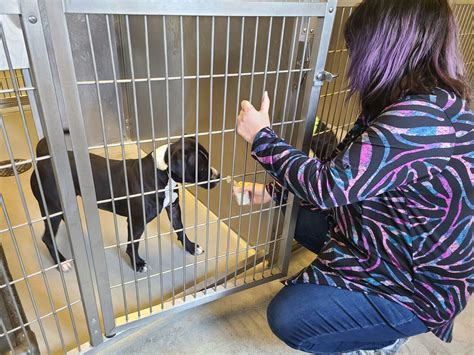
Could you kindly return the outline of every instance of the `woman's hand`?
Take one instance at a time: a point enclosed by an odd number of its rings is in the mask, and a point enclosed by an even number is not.
[[[263,96],[261,104],[260,111],[257,111],[253,105],[248,101],[244,99],[241,103],[241,110],[239,115],[237,119],[237,131],[248,143],[252,144],[256,135],[261,129],[266,127],[270,127],[270,121],[268,112],[270,105],[270,101],[266,90]]]
[[[257,183],[247,182],[243,185],[240,181],[234,184],[233,189],[235,193],[248,193],[250,197],[251,204],[262,204],[270,202],[272,199],[272,197],[267,191],[264,184]]]

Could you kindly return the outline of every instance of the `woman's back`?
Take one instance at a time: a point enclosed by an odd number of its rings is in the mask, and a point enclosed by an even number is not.
[[[410,309],[444,339],[450,339],[450,333],[437,328],[450,320],[464,308],[472,288],[468,280],[472,277],[473,259],[474,172],[474,116],[465,101],[446,91],[438,89],[431,95],[409,96],[388,108],[378,117],[368,122],[357,125],[354,138],[345,143],[351,147],[342,153],[339,166],[329,164],[326,179],[332,193],[316,203],[325,208],[334,208],[334,231],[331,238],[312,265],[304,270],[293,281],[330,285],[377,294],[403,305]],[[315,186],[316,194],[324,197],[324,193]]]

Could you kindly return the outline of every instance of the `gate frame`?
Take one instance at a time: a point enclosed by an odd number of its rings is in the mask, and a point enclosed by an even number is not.
[[[58,192],[66,226],[68,239],[71,249],[81,296],[81,301],[87,321],[90,344],[94,346],[100,344],[103,340],[100,327],[99,316],[93,281],[89,268],[77,266],[89,265],[87,253],[78,206],[76,198],[63,129],[61,122],[61,114],[54,86],[53,76],[43,28],[39,8],[37,2],[33,0],[24,0],[18,1],[8,0],[0,5],[0,14],[20,15],[27,50],[33,73],[32,78],[39,96],[38,108],[41,113],[40,117],[42,125],[48,138],[48,147],[50,152],[53,170],[58,188]],[[41,68],[38,72],[35,68]]]

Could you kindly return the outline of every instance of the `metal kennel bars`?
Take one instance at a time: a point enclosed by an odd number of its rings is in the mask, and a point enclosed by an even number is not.
[[[187,1],[99,1],[21,0],[0,2],[0,14],[19,17],[34,82],[27,87],[16,78],[14,62],[8,60],[8,67],[19,112],[17,116],[4,115],[0,120],[2,151],[8,161],[0,168],[12,170],[13,176],[2,179],[0,232],[11,274],[1,290],[16,287],[26,314],[25,324],[13,329],[2,328],[2,335],[13,348],[12,340],[21,332],[28,341],[29,327],[34,331],[41,352],[54,353],[76,349],[83,351],[85,342],[97,347],[107,337],[165,312],[192,307],[240,290],[280,278],[287,272],[297,205],[292,197],[286,204],[273,202],[269,205],[244,206],[232,196],[231,185],[223,181],[269,181],[268,177],[250,157],[250,147],[235,133],[235,121],[242,98],[258,102],[264,90],[268,90],[272,101],[272,125],[277,132],[301,148],[308,150],[324,73],[325,63],[337,2]],[[143,191],[143,180],[151,178],[140,174],[141,192],[115,196],[109,164],[112,159],[137,159],[140,173],[143,159],[160,145],[183,141],[183,137],[192,137],[209,152],[209,165],[219,169],[218,185],[212,190],[201,189],[201,184],[178,181],[184,232],[206,250],[203,255],[189,255],[176,240],[175,231],[163,214],[147,225],[141,238],[140,250],[150,267],[140,275],[129,263],[123,252],[128,244],[126,220],[115,212],[116,202],[155,196],[160,190],[156,183],[153,191]],[[49,214],[45,199],[46,192],[37,175],[30,172],[44,159],[51,159],[62,208],[61,212]],[[56,267],[40,240],[46,226],[59,217],[65,222],[59,229],[54,248],[67,255],[63,266],[72,261],[75,269],[68,273]],[[100,154],[107,160],[108,186],[95,186],[88,153]],[[32,117],[20,98],[30,92],[39,104],[40,127],[35,128]],[[82,198],[76,198],[67,150],[73,151]],[[50,155],[38,157],[34,153],[41,129],[47,139]],[[28,178],[39,180],[43,218],[30,190]],[[12,58],[12,49],[0,25],[3,49],[7,58]],[[97,201],[96,194],[98,188],[111,190],[111,199]],[[112,205],[113,214],[99,209],[105,204]],[[24,164],[31,164],[33,169],[21,174]]]
[[[0,15],[7,14],[21,23],[29,56],[28,70],[13,61],[15,48],[11,41],[2,41],[2,48],[8,59],[7,76],[14,79],[0,93],[17,102],[19,113],[0,112],[0,171],[10,171],[10,177],[0,176],[0,236],[10,274],[0,266],[0,294],[15,295],[11,312],[24,323],[9,326],[2,316],[0,337],[9,349],[18,351],[18,339],[34,352],[37,338],[40,352],[57,353],[73,349],[86,350],[88,341],[95,347],[108,336],[169,311],[191,307],[242,289],[281,277],[286,273],[296,206],[291,199],[286,207],[276,203],[266,206],[240,206],[231,195],[230,185],[222,182],[213,190],[202,190],[195,184],[180,184],[184,229],[192,241],[197,240],[206,251],[200,256],[187,255],[175,239],[175,233],[164,215],[149,224],[142,237],[140,249],[152,268],[144,274],[135,273],[124,256],[127,228],[123,217],[96,208],[102,204],[147,196],[148,191],[97,202],[88,157],[89,152],[111,159],[142,158],[158,146],[187,137],[195,137],[209,152],[211,164],[235,181],[269,181],[267,177],[249,157],[249,147],[235,134],[235,118],[240,100],[250,98],[256,104],[265,88],[272,98],[271,117],[275,130],[294,144],[307,149],[315,115],[340,139],[358,114],[354,99],[347,101],[345,73],[348,59],[342,34],[343,24],[358,1],[346,1],[319,3],[200,1],[14,1],[0,1]],[[38,161],[52,158],[64,211],[42,217],[27,182]],[[67,274],[55,267],[40,239],[46,223],[63,214],[66,222],[57,234],[56,245],[76,267]],[[454,2],[454,11],[460,27],[461,44],[471,83],[473,79],[472,70],[473,3],[465,0]],[[76,200],[65,149],[74,150],[83,198]],[[43,129],[49,141],[51,156],[35,157],[34,149]],[[333,81],[323,84],[319,79],[329,78],[324,69],[336,76]],[[40,120],[31,112],[37,101],[40,107]],[[315,147],[333,144],[320,137]],[[17,70],[30,77],[30,70],[33,81],[23,81]],[[1,26],[0,38],[9,37]],[[319,124],[315,136],[324,132]]]

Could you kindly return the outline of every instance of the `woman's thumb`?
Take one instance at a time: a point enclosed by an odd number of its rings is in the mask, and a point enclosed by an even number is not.
[[[265,91],[263,96],[262,99],[260,110],[261,113],[263,113],[267,114],[269,110],[270,106],[270,100],[268,96],[268,92],[266,91]]]

